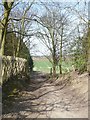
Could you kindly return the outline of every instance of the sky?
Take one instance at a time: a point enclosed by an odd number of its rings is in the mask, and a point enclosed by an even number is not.
[[[42,45],[38,39],[34,38],[33,43],[36,43],[37,44],[34,52],[33,50],[32,53],[34,55],[38,55],[42,56],[44,54],[49,54],[48,50],[45,48],[46,47]],[[64,0],[54,0],[54,2],[58,2],[57,1],[62,3],[68,5],[69,1],[70,2],[74,5],[79,1],[80,1],[79,8],[81,9],[83,7],[82,4],[86,1],[84,0],[81,1],[82,0],[66,0],[68,1]],[[73,28],[74,30],[75,25],[78,24],[79,20],[77,18],[76,22],[75,20],[73,25],[71,25],[72,30]],[[40,15],[42,11],[41,10],[40,6],[38,7],[37,5]],[[76,15],[75,16],[74,12],[71,19],[74,20]],[[45,3],[46,0],[44,0]],[[49,0],[49,1],[50,1],[51,0]],[[35,5],[35,7],[36,7],[36,6]],[[32,37],[32,39],[33,39],[33,38]],[[46,51],[47,51],[47,52],[46,53]],[[42,55],[42,53],[43,53],[43,54]],[[42,1],[43,1],[43,0],[42,0]]]
[[[44,54],[42,53],[47,54],[49,53],[46,47],[42,44],[41,44],[39,40],[34,37],[33,39],[32,37],[33,43],[33,44],[37,44],[35,49],[34,50],[32,49],[31,51],[32,55],[42,55]],[[82,7],[82,3],[84,3],[86,1],[88,3],[90,0],[35,0],[35,1],[39,3],[39,1],[46,2],[52,2],[50,1],[55,2],[59,2],[65,4],[71,3],[74,4],[78,2],[80,2],[79,5],[81,7]],[[41,14],[42,14],[43,11],[41,10],[41,6],[39,7],[40,6],[35,6],[38,10],[40,15]],[[32,0],[19,0],[22,2],[27,2],[25,1],[29,2],[34,1]],[[13,0],[8,0],[8,2],[11,2]],[[0,4],[1,2],[3,0],[0,0]],[[90,11],[90,7],[89,8],[88,10]],[[0,10],[0,14],[1,16],[1,12]],[[88,5],[90,6],[90,4]],[[90,15],[89,14],[89,16],[90,16]],[[74,17],[73,16],[73,18],[74,18]]]
[[[46,2],[52,2],[50,1],[55,2],[74,2],[83,1],[81,2],[87,1],[88,2],[90,0],[41,0],[39,1]],[[20,1],[25,2],[34,1],[32,0],[26,0],[28,1],[24,0],[20,0]],[[14,1],[12,0],[6,0],[9,2]],[[40,0],[35,0],[37,2]],[[0,0],[1,1],[3,0]]]
[[[35,0],[37,2],[41,2],[39,1],[46,2],[86,2],[84,1],[89,2],[90,0]],[[19,1],[24,2],[32,2],[33,0],[20,0]],[[5,0],[5,1],[10,2],[12,2],[13,0]],[[2,1],[3,0],[0,0],[0,4]],[[14,0],[15,1],[18,1],[18,0]]]

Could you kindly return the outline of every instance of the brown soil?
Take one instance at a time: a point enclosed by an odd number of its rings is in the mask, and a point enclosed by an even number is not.
[[[3,110],[3,118],[24,118],[22,119],[29,118],[88,118],[88,74],[86,73],[79,75],[75,72],[73,72],[68,75],[65,75],[52,82],[51,81],[46,79],[45,75],[44,75],[40,73],[34,73],[34,74],[31,79],[31,81],[28,87],[25,91],[20,92],[19,97],[15,98],[15,100],[11,106],[7,108],[9,109]]]

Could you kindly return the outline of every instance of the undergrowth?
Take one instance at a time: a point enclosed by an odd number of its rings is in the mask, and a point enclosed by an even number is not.
[[[1,110],[6,109],[9,107],[11,107],[12,102],[10,101],[14,101],[14,98],[17,97],[18,97],[20,91],[21,91],[27,88],[28,84],[30,81],[29,82],[30,79],[28,75],[24,74],[23,75],[19,74],[18,75],[12,76],[9,78],[7,79],[9,80],[4,81],[3,85],[2,86],[2,102],[3,106],[2,107],[3,109]]]

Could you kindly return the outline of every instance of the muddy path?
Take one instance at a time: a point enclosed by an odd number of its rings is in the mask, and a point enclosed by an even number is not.
[[[88,75],[86,74],[84,74],[80,76],[77,75],[71,78],[69,78],[73,80],[74,81],[69,84],[69,79],[67,82],[66,78],[63,83],[62,80],[58,79],[54,82],[51,82],[51,80],[47,80],[47,79],[44,74],[40,73],[33,73],[35,74],[31,77],[31,81],[26,90],[22,91],[19,96],[20,97],[15,98],[15,100],[13,103],[6,111],[4,110],[3,114],[3,118],[23,118],[21,119],[30,118],[88,118]]]

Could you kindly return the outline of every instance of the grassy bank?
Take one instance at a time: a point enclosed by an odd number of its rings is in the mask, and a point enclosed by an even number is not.
[[[37,57],[39,58],[34,58],[34,71],[39,71],[47,73],[50,73],[50,70],[52,67],[51,63],[45,58],[43,57]],[[69,60],[68,62],[63,62],[62,65],[63,73],[70,71],[72,68],[72,64]],[[57,73],[59,73],[59,68],[57,65],[56,70],[57,68]]]

